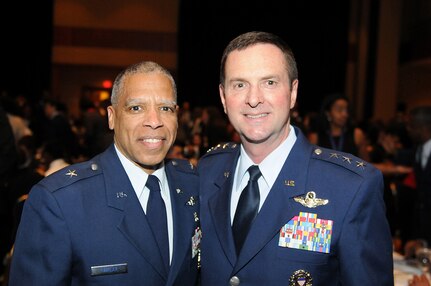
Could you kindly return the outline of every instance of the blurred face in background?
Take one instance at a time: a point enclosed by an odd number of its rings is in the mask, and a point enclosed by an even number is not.
[[[336,99],[329,109],[326,114],[329,122],[336,127],[342,128],[342,127],[346,126],[349,116],[348,106],[348,102],[346,100],[342,99]]]

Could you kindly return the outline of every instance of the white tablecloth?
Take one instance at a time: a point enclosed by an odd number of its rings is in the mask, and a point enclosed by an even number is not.
[[[414,274],[419,275],[421,275],[422,271],[417,267],[408,263],[409,262],[405,261],[403,256],[399,254],[394,252],[393,258],[394,260],[394,279],[395,281],[394,286],[407,286],[408,284],[408,280],[412,278]]]

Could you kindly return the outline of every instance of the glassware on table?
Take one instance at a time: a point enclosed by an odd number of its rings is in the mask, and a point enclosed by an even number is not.
[[[426,247],[419,247],[421,248],[417,248],[415,252],[416,261],[417,261],[419,266],[424,273],[430,273],[431,267],[431,249]]]

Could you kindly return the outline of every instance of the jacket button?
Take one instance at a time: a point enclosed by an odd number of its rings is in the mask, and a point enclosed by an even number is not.
[[[231,276],[229,283],[230,281],[230,286],[236,286],[240,285],[240,280],[237,276],[233,276],[232,278]]]

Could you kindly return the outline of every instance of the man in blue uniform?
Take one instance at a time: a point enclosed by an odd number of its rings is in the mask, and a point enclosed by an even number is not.
[[[261,32],[251,32],[241,35],[229,43],[224,52],[221,63],[219,91],[224,110],[241,138],[241,144],[228,143],[219,145],[202,157],[198,166],[200,181],[202,240],[202,286],[237,285],[257,286],[266,285],[316,286],[345,285],[393,285],[392,242],[385,214],[382,174],[371,165],[352,155],[311,145],[299,129],[290,124],[289,112],[294,107],[298,90],[298,74],[293,53],[283,40],[272,34]]]
[[[195,285],[197,280],[199,249],[201,232],[199,227],[198,206],[198,181],[194,167],[185,160],[168,160],[164,158],[175,139],[177,130],[177,106],[176,85],[170,73],[154,62],[142,62],[128,68],[117,76],[113,88],[108,114],[109,126],[115,132],[114,143],[103,153],[86,162],[69,166],[49,176],[33,187],[25,204],[16,240],[11,266],[10,285],[42,285],[46,286],[75,285],[117,285]]]

